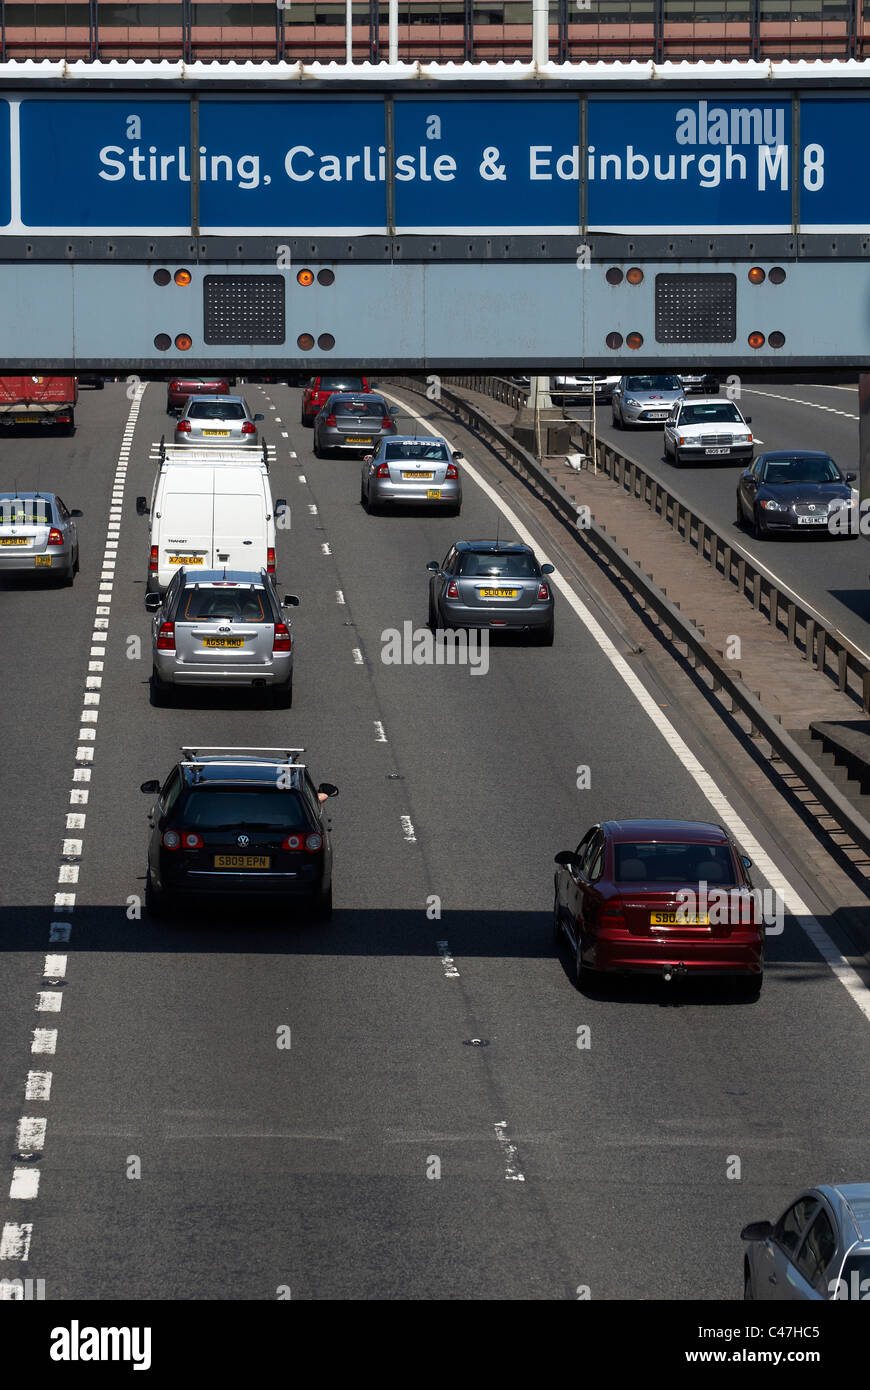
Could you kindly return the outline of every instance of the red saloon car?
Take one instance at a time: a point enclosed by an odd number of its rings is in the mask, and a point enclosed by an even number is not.
[[[563,933],[572,944],[577,987],[586,988],[604,972],[654,972],[667,981],[682,975],[732,976],[741,992],[755,998],[762,987],[764,930],[759,891],[753,889],[748,873],[751,863],[720,825],[667,820],[623,820],[605,822],[590,829],[575,850],[556,855],[554,929],[557,945]]]
[[[350,393],[356,395],[370,392],[372,388],[367,378],[361,374],[353,372],[347,373],[338,372],[311,377],[303,390],[301,408],[301,425],[312,428],[316,416],[330,395],[334,393]]]
[[[173,377],[168,383],[166,408],[168,414],[179,413],[183,410],[191,396],[202,395],[227,394],[230,389],[230,379],[225,377],[182,377]]]

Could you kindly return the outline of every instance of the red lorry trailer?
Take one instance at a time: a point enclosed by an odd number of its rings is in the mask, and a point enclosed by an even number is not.
[[[20,425],[50,427],[71,435],[75,429],[74,408],[77,401],[77,381],[74,376],[33,375],[29,376],[0,376],[0,430]]]

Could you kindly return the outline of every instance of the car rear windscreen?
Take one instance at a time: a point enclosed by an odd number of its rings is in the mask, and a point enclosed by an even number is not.
[[[521,578],[539,577],[540,573],[539,567],[533,556],[527,553],[491,553],[467,552],[461,554],[459,560],[459,575],[474,577],[490,577],[511,576]]]
[[[243,420],[247,418],[247,414],[243,405],[238,402],[217,402],[191,401],[187,411],[187,418],[195,419]]]
[[[184,827],[201,830],[217,830],[240,831],[258,829],[273,829],[281,831],[305,830],[311,828],[300,794],[294,790],[269,787],[240,789],[238,788],[193,788],[184,805],[182,819]]]
[[[43,498],[28,499],[5,495],[0,497],[0,525],[31,524],[51,524],[54,520],[51,502]]]
[[[338,416],[348,416],[355,417],[363,416],[381,419],[386,413],[386,407],[382,401],[370,397],[357,400],[340,400],[334,403],[331,408],[333,413]]]
[[[429,443],[422,441],[397,442],[393,441],[386,443],[384,456],[388,461],[421,460],[440,462],[446,461],[450,458],[445,445],[437,442]]]
[[[339,392],[363,392],[365,388],[364,381],[361,376],[326,376],[320,378],[318,389],[322,391]]]
[[[702,880],[711,886],[736,886],[735,871],[729,846],[717,844],[619,842],[614,845],[615,860],[614,877],[616,882],[646,884],[661,883],[698,885]]]
[[[262,590],[241,588],[194,588],[183,593],[175,621],[193,621],[226,619],[231,621],[257,623],[274,621]]]

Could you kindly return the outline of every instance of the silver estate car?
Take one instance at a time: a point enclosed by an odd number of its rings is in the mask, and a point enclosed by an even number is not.
[[[611,397],[612,419],[614,428],[628,428],[636,425],[664,423],[675,401],[682,399],[684,392],[678,376],[670,374],[653,373],[624,375],[613,389]]]
[[[552,645],[554,637],[554,608],[553,589],[547,578],[553,571],[553,565],[540,565],[533,551],[527,545],[494,540],[456,542],[439,566],[437,561],[429,562],[429,625],[432,630],[455,628],[528,630],[543,645]]]
[[[244,397],[227,395],[200,395],[189,399],[175,425],[174,442],[180,445],[259,446],[257,423],[265,417],[261,414],[252,414]]]
[[[79,544],[75,518],[83,516],[79,509],[69,510],[57,494],[16,491],[0,494],[0,573],[42,572],[71,586],[79,566]]]
[[[375,453],[365,455],[361,477],[361,502],[371,513],[386,505],[405,504],[445,508],[451,515],[458,515],[461,507],[462,493],[457,461],[463,457],[461,453],[452,451],[446,440],[436,437],[397,436],[383,439]]]
[[[397,431],[393,416],[398,414],[398,407],[389,405],[383,397],[374,393],[361,394],[333,393],[327,400],[315,418],[313,428],[313,453],[320,458],[337,452],[363,454],[372,451],[383,438],[396,436]]]
[[[283,609],[300,603],[294,594],[280,600],[272,577],[266,571],[192,570],[182,567],[170,582],[164,595],[146,594],[145,606],[153,615],[151,700],[154,705],[166,704],[174,686],[244,687],[271,691],[275,704],[288,709],[292,705],[293,639]]]
[[[748,1224],[740,1233],[747,1246],[744,1258],[744,1298],[761,1301],[793,1301],[870,1300],[870,1183],[823,1185],[804,1191],[775,1222],[759,1221]]]

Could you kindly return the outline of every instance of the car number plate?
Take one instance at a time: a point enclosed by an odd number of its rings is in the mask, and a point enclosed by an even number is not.
[[[202,432],[204,436],[217,437],[229,437],[231,431],[225,430],[218,430],[204,429]]]
[[[203,638],[203,646],[207,648],[239,648],[244,646],[244,638],[221,639],[211,638]]]
[[[679,910],[654,911],[650,913],[650,925],[669,926],[709,926],[709,916],[705,914],[694,914],[688,913],[682,915]]]
[[[16,423],[38,423],[40,418],[38,415],[25,415],[12,416]]]
[[[402,479],[409,480],[413,481],[420,480],[431,480],[435,474],[431,471],[402,471]]]
[[[23,546],[30,543],[30,538],[26,537],[13,537],[9,538],[0,538],[0,545],[7,546]]]
[[[372,437],[350,436],[349,434],[346,438],[346,442],[353,444],[364,445],[372,445]]]
[[[655,420],[664,420],[668,418],[668,412],[664,411],[653,411],[647,413],[647,418]]]
[[[36,556],[34,559],[34,563],[36,567],[51,567],[52,560],[52,556]]]
[[[202,565],[204,562],[202,556],[186,555],[172,555],[167,558],[170,565],[178,565],[182,564],[191,565]]]
[[[437,500],[441,498],[441,488],[429,488],[427,491],[427,498]]]
[[[704,449],[705,455],[724,455],[729,453],[730,449],[727,447],[708,447]]]
[[[824,515],[818,515],[814,516],[799,516],[797,519],[799,525],[822,525],[827,524],[828,518]]]
[[[268,869],[271,865],[270,856],[241,855],[225,855],[214,856],[214,867],[228,869]]]
[[[509,588],[483,588],[478,591],[481,598],[515,598],[518,590]]]

